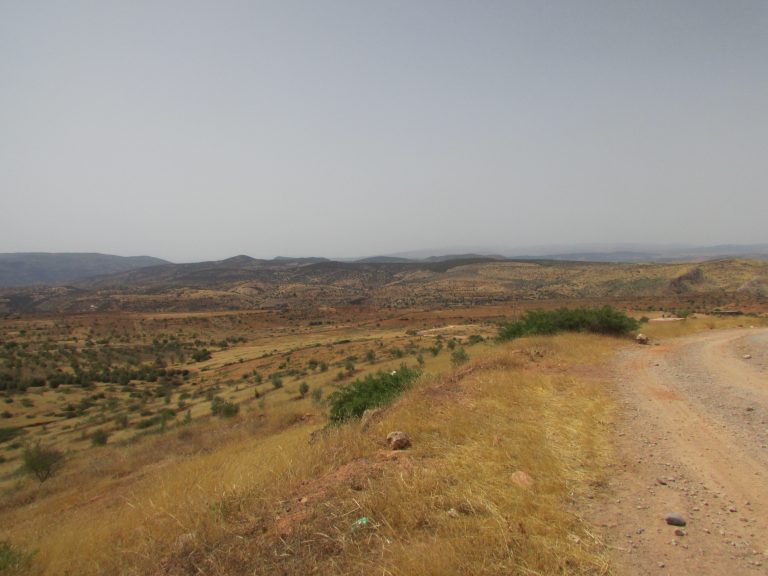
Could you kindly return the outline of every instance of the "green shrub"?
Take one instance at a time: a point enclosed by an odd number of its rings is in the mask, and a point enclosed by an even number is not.
[[[306,382],[302,382],[300,385],[298,390],[301,397],[304,398],[309,391],[309,386]]]
[[[692,311],[688,309],[672,309],[670,312],[679,318],[685,318],[689,317],[692,313]]]
[[[42,446],[39,442],[32,446],[27,446],[22,453],[23,470],[35,476],[41,483],[45,481],[49,478],[59,469],[63,462],[64,455],[61,451],[51,448]]]
[[[22,434],[22,428],[7,427],[5,428],[0,428],[0,443],[8,441]]]
[[[394,400],[399,394],[403,392],[420,373],[418,369],[410,368],[402,364],[398,370],[390,373],[381,371],[374,375],[368,375],[362,380],[358,379],[332,393],[328,399],[330,407],[329,419],[335,423],[341,423],[351,418],[360,417],[366,409],[387,404]]]
[[[151,416],[153,417],[146,418],[142,420],[137,421],[134,425],[134,429],[142,430],[153,426],[160,423],[161,418],[158,416]]]
[[[193,352],[192,357],[196,362],[200,362],[205,361],[211,358],[211,352],[206,349],[197,350]]]
[[[101,446],[106,445],[110,434],[106,431],[102,429],[97,429],[92,432],[90,438],[93,446]]]
[[[599,309],[574,309],[562,308],[552,311],[528,311],[519,320],[504,324],[498,333],[498,339],[503,341],[536,334],[547,335],[565,331],[586,332],[605,334],[622,335],[637,329],[639,325],[638,321],[608,306]]]
[[[314,388],[312,391],[311,396],[312,400],[315,404],[319,404],[321,400],[322,396],[322,389],[320,388]]]
[[[211,410],[212,414],[223,418],[236,416],[239,412],[240,408],[237,403],[227,401],[218,396],[211,401]]]
[[[463,348],[456,349],[451,355],[451,362],[454,367],[457,367],[465,363],[469,360],[469,356],[467,352]]]

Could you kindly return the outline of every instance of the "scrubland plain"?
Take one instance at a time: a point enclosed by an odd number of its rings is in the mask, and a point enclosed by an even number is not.
[[[0,438],[0,566],[9,573],[53,574],[611,574],[610,551],[584,515],[583,501],[604,495],[607,470],[615,459],[613,429],[619,414],[609,360],[617,348],[633,345],[631,338],[578,334],[527,337],[504,343],[495,342],[499,322],[534,308],[601,304],[599,299],[548,299],[469,306],[378,307],[371,305],[310,305],[253,310],[107,312],[9,315],[0,322],[0,371],[2,375]],[[648,317],[641,330],[655,340],[737,325],[765,325],[762,299],[716,293],[718,307],[738,301],[751,316],[718,317],[672,290],[665,311],[649,304],[646,295],[621,307],[637,318]],[[422,373],[407,391],[364,427],[359,420],[329,427],[327,398],[335,390],[370,373],[397,371],[403,364]],[[24,454],[37,445],[63,453],[62,463],[44,483],[24,472]],[[393,430],[406,431],[413,445],[406,451],[389,451],[384,438]],[[654,322],[655,318],[677,314],[688,317],[677,322]]]

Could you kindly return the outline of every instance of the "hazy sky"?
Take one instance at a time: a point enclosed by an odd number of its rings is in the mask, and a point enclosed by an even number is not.
[[[0,0],[0,251],[96,251],[126,255],[150,254],[178,261],[220,258],[242,253],[258,257],[281,255],[357,256],[443,246],[510,246],[596,242],[685,242],[702,244],[768,242],[768,1],[616,1],[324,1]]]

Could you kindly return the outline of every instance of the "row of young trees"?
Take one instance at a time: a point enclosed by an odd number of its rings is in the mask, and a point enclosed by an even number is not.
[[[29,388],[46,386],[55,389],[62,385],[72,385],[86,387],[98,382],[126,385],[133,381],[141,381],[154,383],[164,379],[179,384],[190,377],[190,369],[181,369],[163,368],[155,365],[148,364],[133,368],[127,366],[85,370],[80,368],[72,372],[58,371],[50,373],[43,377],[39,376],[24,378],[20,378],[16,375],[6,372],[0,372],[0,391],[13,392],[23,392]]]

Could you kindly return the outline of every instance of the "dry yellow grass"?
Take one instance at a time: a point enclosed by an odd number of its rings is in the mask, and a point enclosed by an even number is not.
[[[602,466],[610,457],[608,427],[614,411],[609,386],[593,368],[611,352],[616,340],[584,335],[567,335],[550,338],[533,338],[487,349],[473,348],[471,362],[452,373],[444,350],[437,373],[426,375],[366,431],[357,422],[330,431],[309,445],[308,434],[321,426],[321,421],[302,421],[295,402],[275,402],[262,412],[253,406],[232,422],[199,423],[128,447],[109,446],[76,456],[65,471],[39,488],[26,484],[4,499],[2,535],[27,550],[37,550],[29,573],[35,574],[373,574],[601,574],[608,569],[574,503],[600,483]],[[410,434],[414,447],[401,453],[387,452],[383,438],[394,428]],[[523,471],[533,479],[529,488],[515,482],[512,474]],[[352,530],[356,518],[369,518],[367,526]]]

